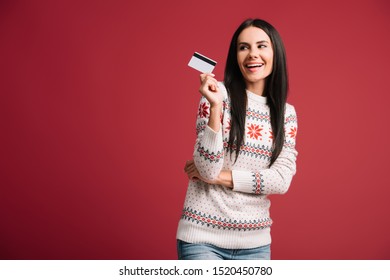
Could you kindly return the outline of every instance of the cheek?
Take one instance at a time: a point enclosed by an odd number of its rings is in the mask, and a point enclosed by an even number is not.
[[[237,56],[237,61],[240,67],[241,67],[241,66],[243,62],[245,57],[244,56],[242,53],[238,53]]]
[[[267,55],[266,59],[268,66],[271,70],[272,72],[273,62],[273,53],[269,53],[271,54]]]
[[[272,63],[273,61],[273,56],[274,56],[273,52],[270,52],[266,54],[266,58],[269,63]]]

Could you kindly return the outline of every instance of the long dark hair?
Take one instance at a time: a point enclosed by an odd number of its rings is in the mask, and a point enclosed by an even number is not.
[[[233,36],[229,49],[225,70],[224,82],[228,92],[231,102],[231,127],[228,144],[228,151],[232,154],[236,152],[236,161],[239,154],[240,148],[244,142],[246,110],[247,104],[246,84],[239,67],[237,60],[237,43],[240,33],[245,29],[252,26],[262,29],[270,38],[273,48],[274,54],[272,72],[266,79],[263,95],[267,97],[267,103],[270,108],[270,112],[271,124],[273,132],[273,150],[269,167],[273,164],[282,150],[285,138],[284,127],[284,115],[288,90],[288,82],[287,67],[285,49],[281,38],[278,32],[272,25],[265,21],[260,19],[247,19],[238,27]]]

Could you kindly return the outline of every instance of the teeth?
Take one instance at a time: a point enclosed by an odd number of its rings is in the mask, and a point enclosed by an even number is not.
[[[247,67],[249,68],[256,67],[260,67],[264,64],[248,64]]]

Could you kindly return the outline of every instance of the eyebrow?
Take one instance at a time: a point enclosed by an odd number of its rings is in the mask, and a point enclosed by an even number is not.
[[[266,40],[263,40],[256,42],[256,44],[263,43],[268,43],[268,44],[270,43]],[[242,44],[251,45],[249,43],[245,42],[240,42],[237,44]]]

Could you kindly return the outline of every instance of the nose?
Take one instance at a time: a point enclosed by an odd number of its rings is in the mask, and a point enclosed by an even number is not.
[[[257,49],[253,48],[251,48],[249,54],[249,58],[258,58],[259,55]]]

